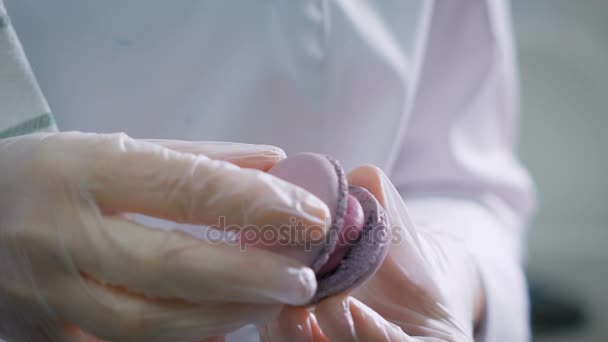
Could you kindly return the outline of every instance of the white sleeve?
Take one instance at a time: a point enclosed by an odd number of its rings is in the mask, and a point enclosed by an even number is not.
[[[405,201],[414,222],[438,229],[445,229],[461,237],[476,261],[482,278],[486,301],[485,314],[475,339],[477,341],[525,341],[529,339],[528,309],[526,286],[518,251],[521,243],[509,229],[513,229],[516,219],[507,207],[500,207],[498,202],[493,209],[471,199],[451,197],[439,198],[417,198]]]
[[[435,2],[416,94],[406,130],[400,143],[400,150],[390,174],[392,181],[408,203],[414,219],[461,236],[478,263],[486,295],[486,314],[477,341],[524,341],[529,339],[528,306],[523,267],[523,241],[528,218],[534,207],[534,191],[532,183],[516,156],[518,102],[516,68],[508,5],[505,1],[439,1]]]

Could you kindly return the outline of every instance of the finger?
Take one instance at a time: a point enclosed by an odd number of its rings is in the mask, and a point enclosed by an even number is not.
[[[215,336],[213,337],[207,338],[203,340],[199,341],[202,342],[224,342],[226,341],[226,337],[224,336]]]
[[[215,225],[223,218],[224,227],[238,230],[244,227],[275,227],[301,221],[303,227],[325,227],[327,219],[330,215],[327,207],[322,201],[305,190],[258,170],[242,169],[226,161],[211,160],[204,156],[177,152],[149,142],[134,140],[123,134],[105,135],[74,133],[65,133],[47,138],[47,144],[62,151],[63,159],[42,159],[41,168],[51,168],[43,173],[49,177],[66,177],[79,186],[75,191],[90,191],[98,205],[106,212],[134,212],[184,223]],[[319,234],[313,233],[311,239],[318,238]]]
[[[367,306],[352,297],[332,297],[320,303],[317,307],[315,313],[324,334],[332,341],[342,342],[361,341],[415,341],[411,337],[407,336],[399,327],[387,321]]]
[[[112,341],[103,340],[96,337],[84,331],[75,325],[67,322],[64,326],[64,332],[68,341],[71,342],[110,342]],[[226,339],[225,336],[214,336],[213,337],[205,338],[197,342],[225,342]]]
[[[84,331],[77,326],[72,323],[63,323],[63,332],[66,336],[66,340],[70,342],[109,342],[100,339]]]
[[[372,165],[366,165],[355,168],[347,174],[348,183],[351,185],[356,185],[367,189],[375,196],[382,206],[386,206],[386,197],[383,188],[383,174],[380,169]]]
[[[285,306],[278,317],[265,325],[257,328],[259,329],[261,341],[266,342],[329,342],[329,340],[323,335],[313,314],[308,309],[300,307]]]
[[[80,213],[81,228],[78,233],[61,236],[77,269],[110,284],[121,285],[148,296],[180,298],[190,302],[217,301],[303,304],[310,300],[316,290],[316,280],[312,270],[293,260],[264,250],[252,248],[243,251],[238,245],[226,241],[198,239],[182,233],[151,229],[117,217],[102,217],[86,211]]]
[[[195,305],[179,301],[153,300],[113,289],[93,282],[67,278],[53,284],[52,294],[46,298],[60,316],[98,339],[117,342],[124,341],[194,341],[231,332],[247,324],[262,323],[277,315],[280,309],[278,305],[227,304],[215,304]],[[71,295],[66,301],[65,291]]]
[[[314,341],[317,342],[328,342],[330,341],[322,332],[321,328],[315,315],[313,315],[315,314],[311,315],[311,325],[313,333]]]
[[[224,160],[243,168],[252,168],[266,171],[271,168],[275,164],[286,157],[285,151],[277,147],[269,145],[261,145],[237,143],[225,142],[198,142],[171,140],[167,140],[147,139],[146,141],[157,144],[172,150],[184,153],[188,153],[198,155],[203,155],[214,160]]]
[[[377,167],[370,165],[366,165],[354,169],[348,175],[349,183],[364,187],[373,193],[387,211],[391,225],[391,246],[388,255],[374,277],[370,279],[365,287],[359,288],[356,292],[356,297],[373,307],[395,308],[404,307],[410,307],[415,303],[426,301],[428,306],[433,304],[434,300],[429,296],[429,292],[437,290],[426,287],[422,290],[420,283],[430,284],[434,282],[428,278],[428,267],[423,267],[420,271],[420,265],[425,265],[434,259],[424,255],[425,246],[418,231],[409,216],[408,211],[400,194],[386,175]],[[377,303],[378,292],[382,293],[384,297],[393,299],[393,305],[388,306],[384,303]],[[404,314],[399,310],[390,310],[390,317],[399,317]],[[404,265],[417,265],[414,267],[409,267],[407,272],[403,272]],[[403,293],[416,294],[411,296],[402,296]],[[416,277],[418,281],[411,281],[412,277]],[[401,284],[395,287],[394,284]]]
[[[411,230],[414,226],[408,214],[408,211],[401,195],[383,171],[372,165],[366,165],[353,169],[347,176],[349,184],[361,186],[369,190],[378,200],[387,211],[391,219],[393,226],[397,226],[402,228]]]
[[[422,259],[425,257],[418,252],[422,250],[419,235],[409,215],[406,207],[401,195],[386,175],[377,167],[370,165],[366,165],[353,169],[347,176],[349,184],[361,186],[369,190],[378,200],[385,209],[390,219],[391,225],[392,241],[393,245],[402,244],[409,247],[400,249],[400,255],[398,259],[412,261]],[[395,248],[391,248],[392,253],[395,254]]]
[[[63,331],[66,337],[69,342],[110,342],[112,341],[103,340],[88,333],[84,331],[75,325],[71,323],[63,323]],[[197,342],[225,342],[225,336],[214,336],[203,339]]]

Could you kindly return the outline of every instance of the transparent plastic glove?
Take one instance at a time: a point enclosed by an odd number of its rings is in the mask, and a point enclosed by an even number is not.
[[[137,213],[185,223],[215,225],[220,216],[232,227],[261,227],[286,223],[295,218],[308,228],[325,225],[328,209],[320,200],[305,191],[262,172],[285,156],[281,150],[273,147],[220,143],[196,143],[134,140],[123,134],[104,135],[75,133],[29,135],[0,141],[0,337],[10,341],[63,341],[75,336],[74,329],[63,329],[64,325],[76,326],[90,334],[109,341],[195,341],[233,331],[243,325],[267,320],[281,310],[281,303],[298,304],[308,302],[317,287],[313,271],[292,260],[258,249],[244,250],[228,242],[203,241],[184,234],[151,229],[125,219],[123,213]],[[231,161],[212,160],[201,154]]]
[[[400,195],[384,174],[375,167],[366,166],[355,169],[348,175],[349,183],[365,187],[373,193],[388,212],[392,226],[393,238],[389,253],[378,272],[367,282],[352,293],[326,299],[310,310],[305,308],[286,307],[277,319],[259,328],[263,341],[295,341],[290,337],[297,333],[301,337],[297,341],[472,341],[475,316],[479,314],[483,296],[475,262],[457,238],[412,223]],[[458,229],[458,222],[454,222],[454,229]]]

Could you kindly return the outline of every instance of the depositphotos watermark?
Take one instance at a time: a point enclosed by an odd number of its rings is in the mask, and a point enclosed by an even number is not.
[[[226,217],[220,216],[217,224],[211,226],[204,233],[204,239],[212,243],[220,243],[236,245],[245,250],[250,246],[298,246],[307,251],[326,245],[331,246],[339,239],[342,244],[378,244],[383,243],[390,239],[392,244],[401,243],[403,235],[400,227],[394,226],[390,229],[379,229],[380,222],[370,228],[367,224],[363,231],[354,226],[346,226],[339,230],[327,228],[330,224],[325,227],[314,225],[305,225],[302,221],[292,218],[289,224],[260,226],[256,225],[235,225],[227,223]]]

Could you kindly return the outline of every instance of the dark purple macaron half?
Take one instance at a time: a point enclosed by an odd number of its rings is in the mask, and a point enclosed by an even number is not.
[[[289,157],[276,164],[269,172],[274,175],[307,190],[325,202],[331,211],[332,221],[324,240],[310,249],[309,257],[304,259],[316,273],[318,286],[317,291],[309,304],[314,304],[328,297],[353,289],[371,277],[377,270],[387,254],[390,241],[390,227],[385,210],[369,191],[359,186],[349,186],[342,166],[333,158],[323,155],[311,153],[301,153]]]

